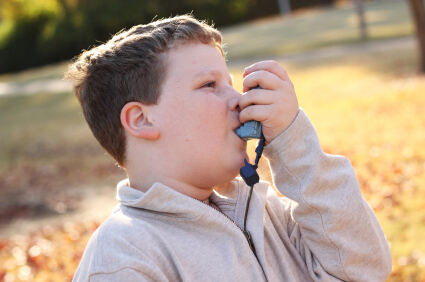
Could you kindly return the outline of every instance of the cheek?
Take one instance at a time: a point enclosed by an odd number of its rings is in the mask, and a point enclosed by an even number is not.
[[[204,128],[199,131],[203,132],[211,138],[218,137],[216,138],[221,138],[224,133],[226,133],[227,123],[227,113],[226,106],[225,102],[219,99],[218,97],[212,95],[205,101],[204,105],[199,108],[197,114],[200,127]]]
[[[186,101],[177,95],[176,97],[168,98],[164,103],[161,108],[159,113],[161,126],[163,129],[162,135],[165,137],[174,138],[188,134],[188,125],[191,120],[191,116],[193,116],[191,108]]]
[[[186,146],[189,141],[190,145],[205,149],[206,145],[211,150],[215,150],[223,140],[228,131],[227,116],[227,109],[226,102],[214,95],[204,95],[206,96],[193,97],[186,99],[174,100],[175,104],[180,106],[167,107],[163,113],[166,117],[166,124],[163,124],[167,129],[165,134],[173,140],[177,140],[184,139]]]

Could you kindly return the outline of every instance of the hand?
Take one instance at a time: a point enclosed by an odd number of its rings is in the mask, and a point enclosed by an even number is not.
[[[243,92],[245,93],[239,100],[239,106],[241,110],[239,118],[242,123],[251,120],[256,120],[262,122],[263,134],[268,144],[289,126],[295,118],[299,108],[297,99],[293,85],[285,69],[276,61],[269,60],[256,63],[246,68],[244,73]],[[262,89],[250,89],[259,85]]]

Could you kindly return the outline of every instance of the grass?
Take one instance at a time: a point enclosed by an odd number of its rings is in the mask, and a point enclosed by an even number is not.
[[[0,145],[2,149],[0,153],[0,172],[8,167],[22,163],[38,164],[47,163],[53,163],[57,164],[65,160],[78,158],[80,165],[84,165],[84,160],[92,158],[91,153],[95,155],[101,152],[97,145],[91,136],[88,128],[85,123],[75,98],[70,92],[62,93],[43,93],[33,96],[8,96],[0,99],[0,125],[2,129],[0,133]]]
[[[284,18],[276,17],[227,28],[222,30],[225,41],[228,46],[228,54],[230,59],[239,59],[287,54],[338,44],[361,43],[358,27],[356,14],[352,5],[348,3],[336,8],[329,8],[301,11],[292,16]],[[410,35],[414,34],[414,28],[411,20],[406,1],[392,0],[378,1],[365,2],[366,18],[370,40],[379,40]]]
[[[0,163],[0,226],[10,221],[25,218],[59,215],[77,208],[85,194],[84,187],[91,186],[95,189],[106,184],[112,188],[111,184],[124,177],[123,173],[104,152],[93,138],[83,118],[78,104],[73,94],[66,92],[61,93],[44,93],[28,96],[14,96],[0,97]]]

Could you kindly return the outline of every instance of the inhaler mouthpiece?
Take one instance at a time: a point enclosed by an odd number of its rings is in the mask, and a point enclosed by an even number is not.
[[[235,130],[235,133],[241,138],[245,140],[254,139],[260,139],[262,136],[262,126],[260,122],[252,120],[245,123]]]

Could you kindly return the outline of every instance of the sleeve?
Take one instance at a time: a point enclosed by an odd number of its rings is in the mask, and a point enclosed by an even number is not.
[[[316,131],[301,107],[297,116],[290,126],[265,147],[264,154],[268,159],[272,171],[273,181],[275,185],[281,193],[288,197],[285,212],[290,214],[282,214],[282,221],[290,220],[286,223],[288,235],[306,264],[310,274],[314,280],[333,280],[337,279],[352,281],[384,281],[391,272],[391,254],[383,232],[372,210],[362,196],[354,170],[349,160],[342,156],[326,154],[321,149]]]
[[[143,272],[130,268],[123,268],[113,272],[101,273],[96,273],[89,276],[89,282],[114,282],[118,281],[135,282],[139,282],[162,281],[169,281],[164,277],[151,272]]]

